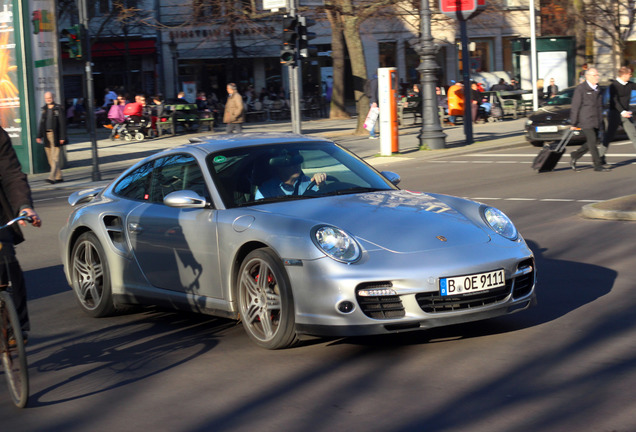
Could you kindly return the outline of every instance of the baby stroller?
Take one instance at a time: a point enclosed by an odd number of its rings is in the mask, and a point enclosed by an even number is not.
[[[119,134],[127,141],[132,141],[133,139],[137,141],[143,141],[146,137],[153,138],[154,132],[152,128],[150,119],[143,116],[128,116],[122,124],[122,127]]]

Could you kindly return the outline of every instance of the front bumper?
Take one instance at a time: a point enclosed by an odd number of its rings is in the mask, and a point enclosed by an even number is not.
[[[448,253],[438,253],[436,258],[428,256],[430,267],[422,265],[421,257],[409,263],[403,263],[415,257],[380,252],[357,270],[354,265],[344,267],[340,274],[335,272],[333,267],[326,271],[325,266],[331,266],[330,259],[305,262],[302,267],[287,269],[292,283],[296,313],[296,328],[298,333],[320,336],[349,336],[385,334],[429,328],[486,319],[511,313],[526,309],[536,303],[535,285],[536,281],[536,270],[533,256],[525,246],[516,250],[506,249],[486,255],[478,248],[464,256],[472,265],[448,264],[454,262]],[[442,298],[439,289],[439,277],[472,274],[497,269],[505,268],[506,287],[481,292]],[[361,297],[357,295],[358,288],[389,287],[396,294],[374,297]],[[340,307],[346,301],[350,307]],[[391,263],[391,257],[397,261]]]
[[[548,126],[555,126],[553,125],[541,125],[533,124],[525,127],[525,137],[527,141],[540,142],[556,141],[560,141],[568,130],[570,130],[570,125],[557,125],[557,132],[537,132],[537,127]],[[581,135],[575,135],[571,138],[570,143],[575,143],[584,141],[584,137]]]

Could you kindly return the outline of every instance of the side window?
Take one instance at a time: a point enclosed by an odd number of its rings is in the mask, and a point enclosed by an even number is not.
[[[135,200],[145,201],[149,199],[149,191],[153,162],[149,162],[139,167],[120,180],[113,190],[115,194],[124,198]]]
[[[209,198],[202,171],[196,161],[191,155],[179,154],[155,160],[154,168],[150,190],[150,194],[149,201],[155,203],[162,203],[165,196],[172,192],[183,190],[192,190],[205,198]]]

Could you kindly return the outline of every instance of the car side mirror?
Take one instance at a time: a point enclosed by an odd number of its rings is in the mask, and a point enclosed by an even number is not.
[[[387,171],[382,171],[381,174],[390,182],[395,185],[397,185],[400,183],[401,179],[399,175],[393,172]]]
[[[191,190],[182,190],[180,191],[176,191],[169,194],[164,197],[163,202],[166,206],[177,208],[205,208],[208,204],[205,198],[201,196],[195,192]]]

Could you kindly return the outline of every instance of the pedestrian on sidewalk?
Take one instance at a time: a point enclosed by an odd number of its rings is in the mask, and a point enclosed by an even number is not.
[[[111,130],[114,125],[124,123],[125,117],[123,113],[126,103],[125,99],[123,95],[117,95],[116,99],[113,101],[113,105],[110,108],[107,116],[111,121]]]
[[[103,108],[108,109],[114,102],[117,98],[117,96],[118,96],[116,92],[109,88],[105,88],[104,104],[102,106]]]
[[[29,216],[33,218],[32,225],[36,227],[41,226],[41,220],[33,208],[31,193],[27,177],[22,171],[17,156],[6,131],[0,127],[0,224],[4,224],[13,218],[24,212]],[[14,225],[14,229],[0,230],[0,284],[6,286],[10,275],[12,286],[12,295],[19,318],[24,340],[28,339],[26,332],[30,329],[27,305],[27,294],[23,274],[15,254],[14,246],[25,240],[18,226]]]
[[[365,84],[364,89],[366,95],[369,99],[370,109],[378,108],[378,79],[377,74],[374,74],[372,78],[368,80]],[[378,122],[377,119],[373,125],[369,130],[369,139],[376,139],[375,130]]]
[[[66,141],[66,123],[64,110],[61,105],[55,103],[53,92],[45,92],[44,95],[45,104],[42,108],[41,115],[36,142],[44,145],[45,150],[50,168],[49,178],[45,180],[51,184],[57,183],[63,181],[60,156],[62,147]]]
[[[609,169],[604,167],[598,152],[597,145],[597,138],[599,130],[602,126],[602,93],[598,85],[599,79],[599,72],[594,68],[588,68],[585,74],[585,81],[581,83],[575,88],[572,99],[571,110],[571,130],[581,129],[586,141],[581,147],[570,154],[571,158],[570,165],[573,170],[577,172],[577,167],[576,163],[585,153],[590,152],[593,160],[594,170],[600,172],[609,171]]]
[[[226,133],[242,133],[242,125],[245,121],[245,109],[242,97],[238,92],[236,84],[230,82],[227,86],[228,95],[223,118],[223,122],[226,123]]]
[[[608,126],[603,138],[603,142],[599,149],[600,157],[605,164],[605,154],[607,153],[610,143],[613,139],[619,124],[622,124],[623,128],[631,141],[636,147],[636,128],[633,122],[632,112],[630,109],[630,101],[632,91],[636,90],[636,83],[630,81],[633,72],[631,68],[627,67],[621,67],[618,71],[618,77],[613,81],[609,87],[610,101],[609,99]]]
[[[449,125],[455,126],[457,116],[464,116],[464,94],[463,83],[459,82],[453,82],[447,93],[447,97],[449,112]]]
[[[558,91],[558,87],[555,83],[555,79],[554,78],[550,78],[548,87],[546,89],[544,97],[545,99],[549,99],[554,97],[557,95]]]

